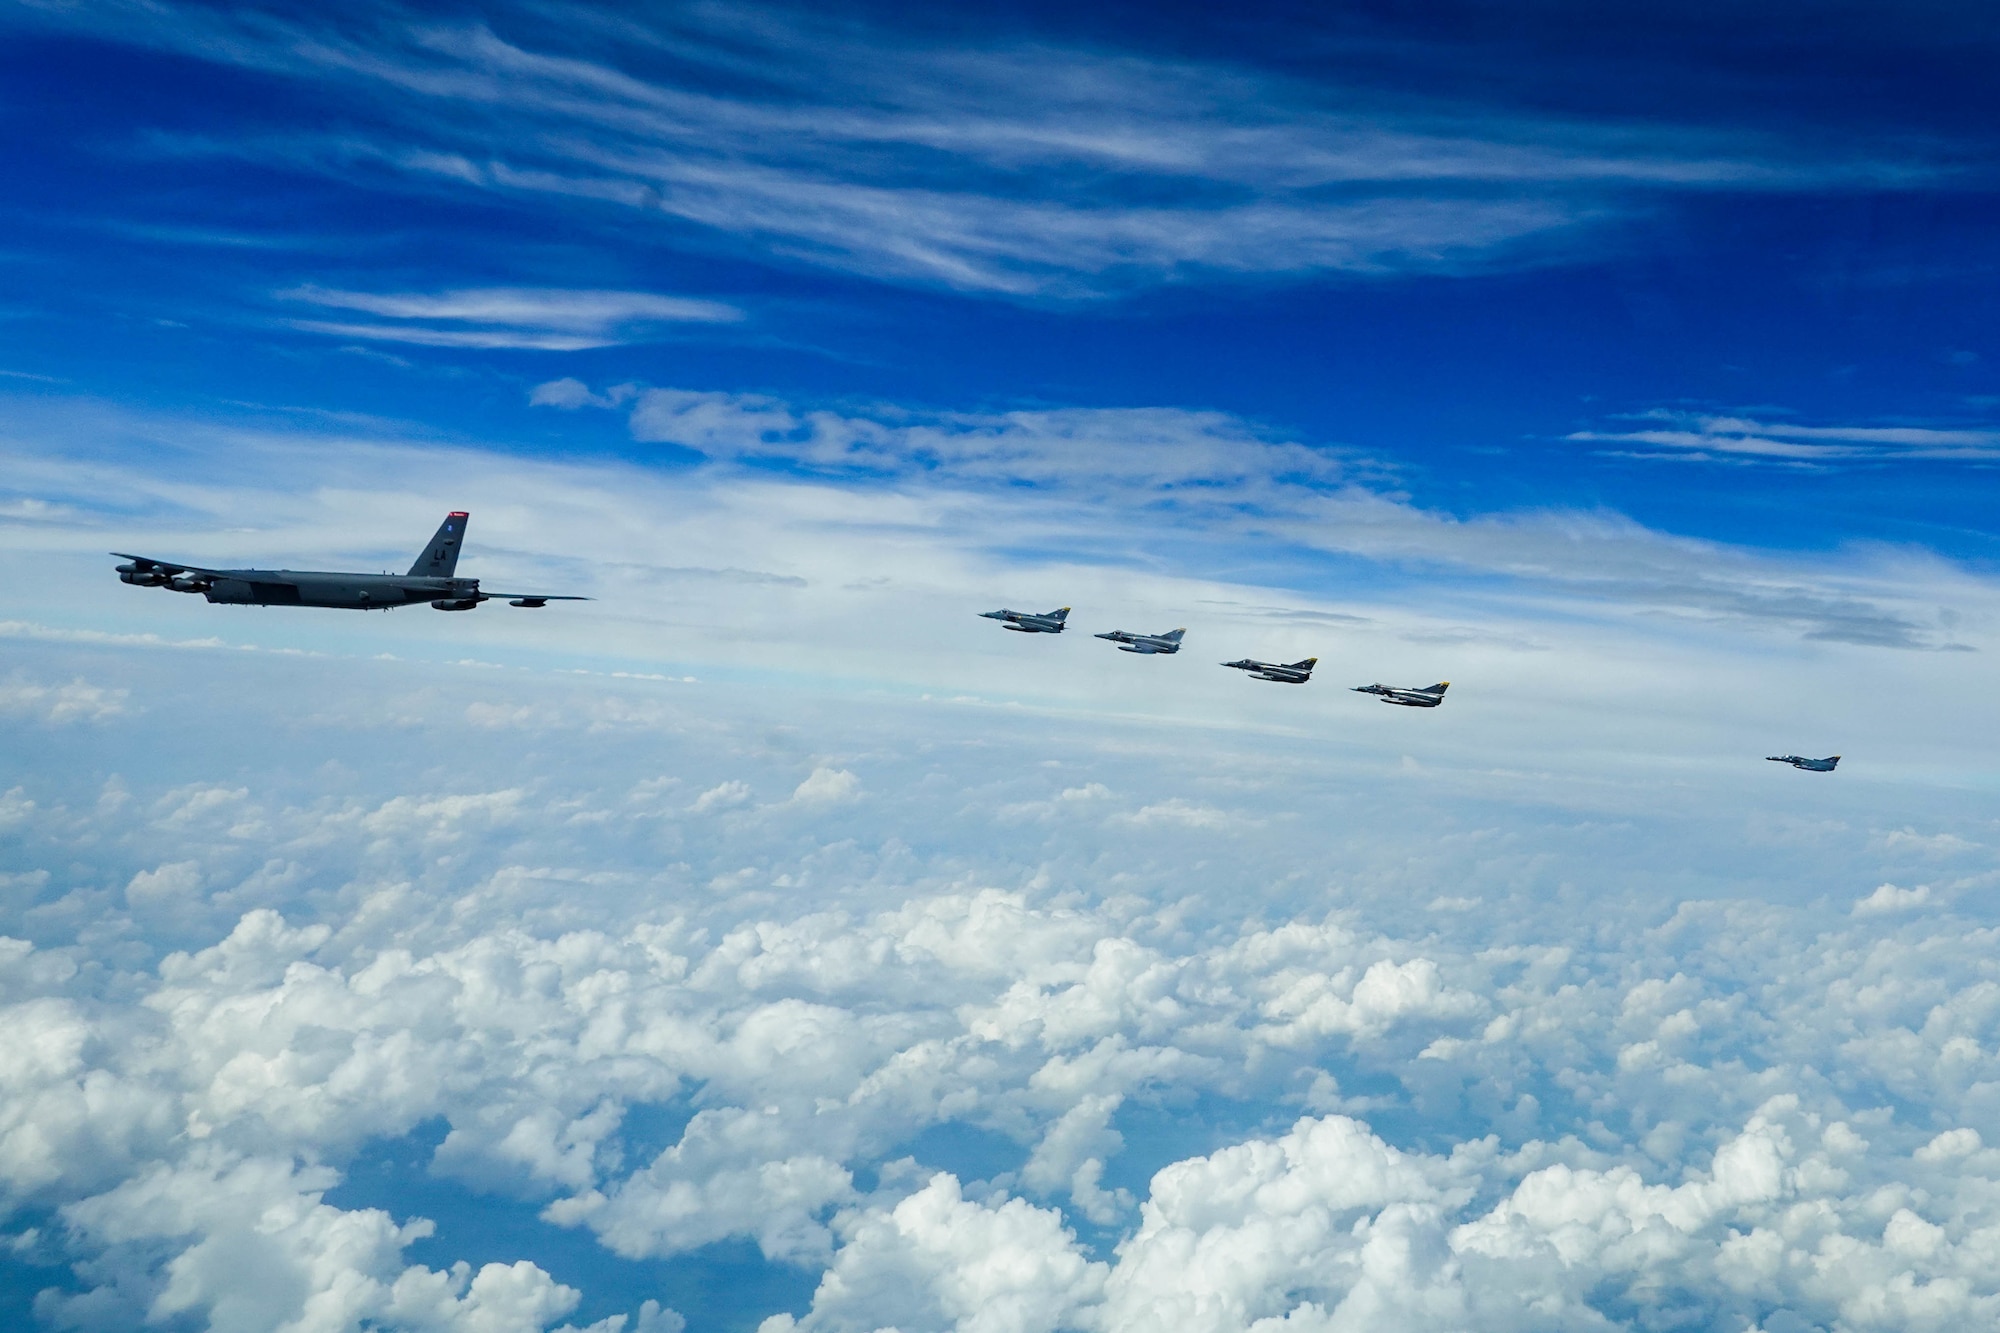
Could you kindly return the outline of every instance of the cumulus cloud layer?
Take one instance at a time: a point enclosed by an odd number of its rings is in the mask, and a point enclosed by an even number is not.
[[[37,675],[120,681],[140,707],[111,719],[131,757],[177,749],[215,776],[102,779],[60,763],[10,777],[0,963],[0,1195],[39,1263],[77,1265],[38,1305],[52,1323],[102,1329],[179,1316],[216,1327],[548,1329],[585,1298],[526,1252],[479,1264],[409,1259],[431,1219],[336,1201],[345,1170],[370,1145],[443,1123],[430,1168],[643,1263],[733,1240],[815,1277],[810,1301],[766,1312],[780,1329],[1238,1329],[1722,1327],[1956,1328],[1993,1317],[2000,1033],[1989,818],[1893,792],[1879,822],[1795,830],[1767,810],[1716,836],[1738,870],[1795,883],[1793,907],[1750,892],[1696,898],[1661,890],[1710,849],[1672,827],[1628,819],[1602,842],[1662,876],[1646,889],[1565,812],[1395,791],[1315,747],[1224,746],[1168,764],[1126,732],[1067,723],[996,729],[975,716],[885,704],[814,716],[752,691],[675,701],[676,684],[328,663],[141,645],[34,644]],[[288,734],[343,764],[303,779],[230,736]],[[472,719],[474,708],[539,714],[534,754]],[[321,720],[283,723],[287,683],[317,682]],[[174,716],[190,670],[232,687]],[[652,699],[608,733],[593,728],[612,701]],[[679,1126],[660,1144],[632,1130],[651,1108]],[[1144,818],[1177,802],[1214,818]],[[1928,866],[1921,892],[1883,883]],[[1862,900],[1846,919],[1809,899]]]

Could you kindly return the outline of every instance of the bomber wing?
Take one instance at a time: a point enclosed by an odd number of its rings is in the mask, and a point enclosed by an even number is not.
[[[116,567],[119,580],[125,584],[143,587],[162,587],[185,593],[207,592],[215,579],[225,576],[226,572],[124,553],[112,552],[126,562]]]
[[[136,568],[130,570],[120,567],[120,574],[141,574],[155,572],[164,575],[171,575],[180,573],[217,574],[224,571],[160,560],[155,558],[111,551],[112,556],[131,562]]]

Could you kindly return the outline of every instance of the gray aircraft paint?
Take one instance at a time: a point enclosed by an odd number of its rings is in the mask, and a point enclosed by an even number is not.
[[[202,594],[210,604],[296,606],[370,610],[425,603],[443,611],[473,610],[486,600],[508,599],[514,607],[540,607],[553,600],[590,600],[572,595],[482,592],[478,579],[456,578],[456,568],[470,514],[465,510],[450,512],[406,575],[255,569],[214,569],[113,552],[128,563],[117,566],[120,581],[139,587],[163,587],[176,592]]]
[[[1308,683],[1317,658],[1313,657],[1291,664],[1269,663],[1248,659],[1222,663],[1224,666],[1245,671],[1253,678],[1278,683],[1301,684]]]
[[[1784,763],[1805,771],[1822,772],[1833,772],[1842,756],[1836,755],[1823,759],[1811,759],[1795,755],[1767,757],[1768,761]]]
[[[1362,687],[1353,687],[1353,691],[1377,695],[1382,702],[1408,707],[1435,708],[1441,704],[1451,682],[1443,681],[1428,687],[1405,688],[1384,686],[1378,683]]]
[[[1005,629],[1026,633],[1040,633],[1059,634],[1064,631],[1066,618],[1072,608],[1062,607],[1048,613],[1023,613],[1004,608],[992,612],[978,613],[981,617],[1001,621]]]
[[[1185,628],[1178,628],[1161,634],[1151,635],[1120,631],[1100,633],[1093,636],[1119,644],[1120,651],[1144,655],[1171,655],[1179,652]]]

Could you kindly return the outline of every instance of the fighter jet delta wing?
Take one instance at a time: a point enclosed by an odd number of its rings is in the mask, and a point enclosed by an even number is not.
[[[586,596],[492,592],[481,592],[479,596],[480,600],[507,600],[510,606],[522,608],[537,608],[545,606],[548,602],[558,600],[594,600]]]
[[[1066,618],[1072,608],[1065,606],[1048,613],[1023,613],[1004,608],[993,612],[977,613],[983,618],[994,619],[1003,622],[1003,628],[1018,632],[1060,634],[1064,631]]]
[[[1382,702],[1409,707],[1434,708],[1440,705],[1451,682],[1445,681],[1426,687],[1408,688],[1390,687],[1379,684],[1353,688],[1353,692],[1369,693],[1378,696]]]
[[[1094,637],[1111,641],[1119,645],[1121,651],[1145,655],[1168,655],[1178,653],[1185,628],[1178,628],[1158,635],[1139,634],[1120,630],[1098,634]]]
[[[1245,671],[1253,678],[1278,683],[1304,684],[1309,682],[1312,670],[1318,660],[1315,656],[1290,664],[1268,663],[1246,658],[1237,661],[1221,663],[1225,666]]]
[[[211,569],[119,553],[118,577],[127,584],[203,595],[212,604],[311,606],[370,610],[427,602],[436,609],[447,611],[471,610],[488,600],[505,597],[515,607],[540,607],[553,600],[590,600],[573,595],[492,593],[481,591],[478,580],[456,577],[456,566],[469,515],[466,511],[450,512],[406,575],[258,569]]]
[[[1766,757],[1768,761],[1786,763],[1800,770],[1819,772],[1829,772],[1834,771],[1842,756],[1837,755],[1822,759],[1812,759],[1794,755]]]

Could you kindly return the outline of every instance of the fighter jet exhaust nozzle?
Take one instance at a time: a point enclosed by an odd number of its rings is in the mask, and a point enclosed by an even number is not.
[[[480,605],[480,598],[468,598],[466,599],[449,599],[430,602],[431,608],[443,611],[467,611],[475,609]]]

